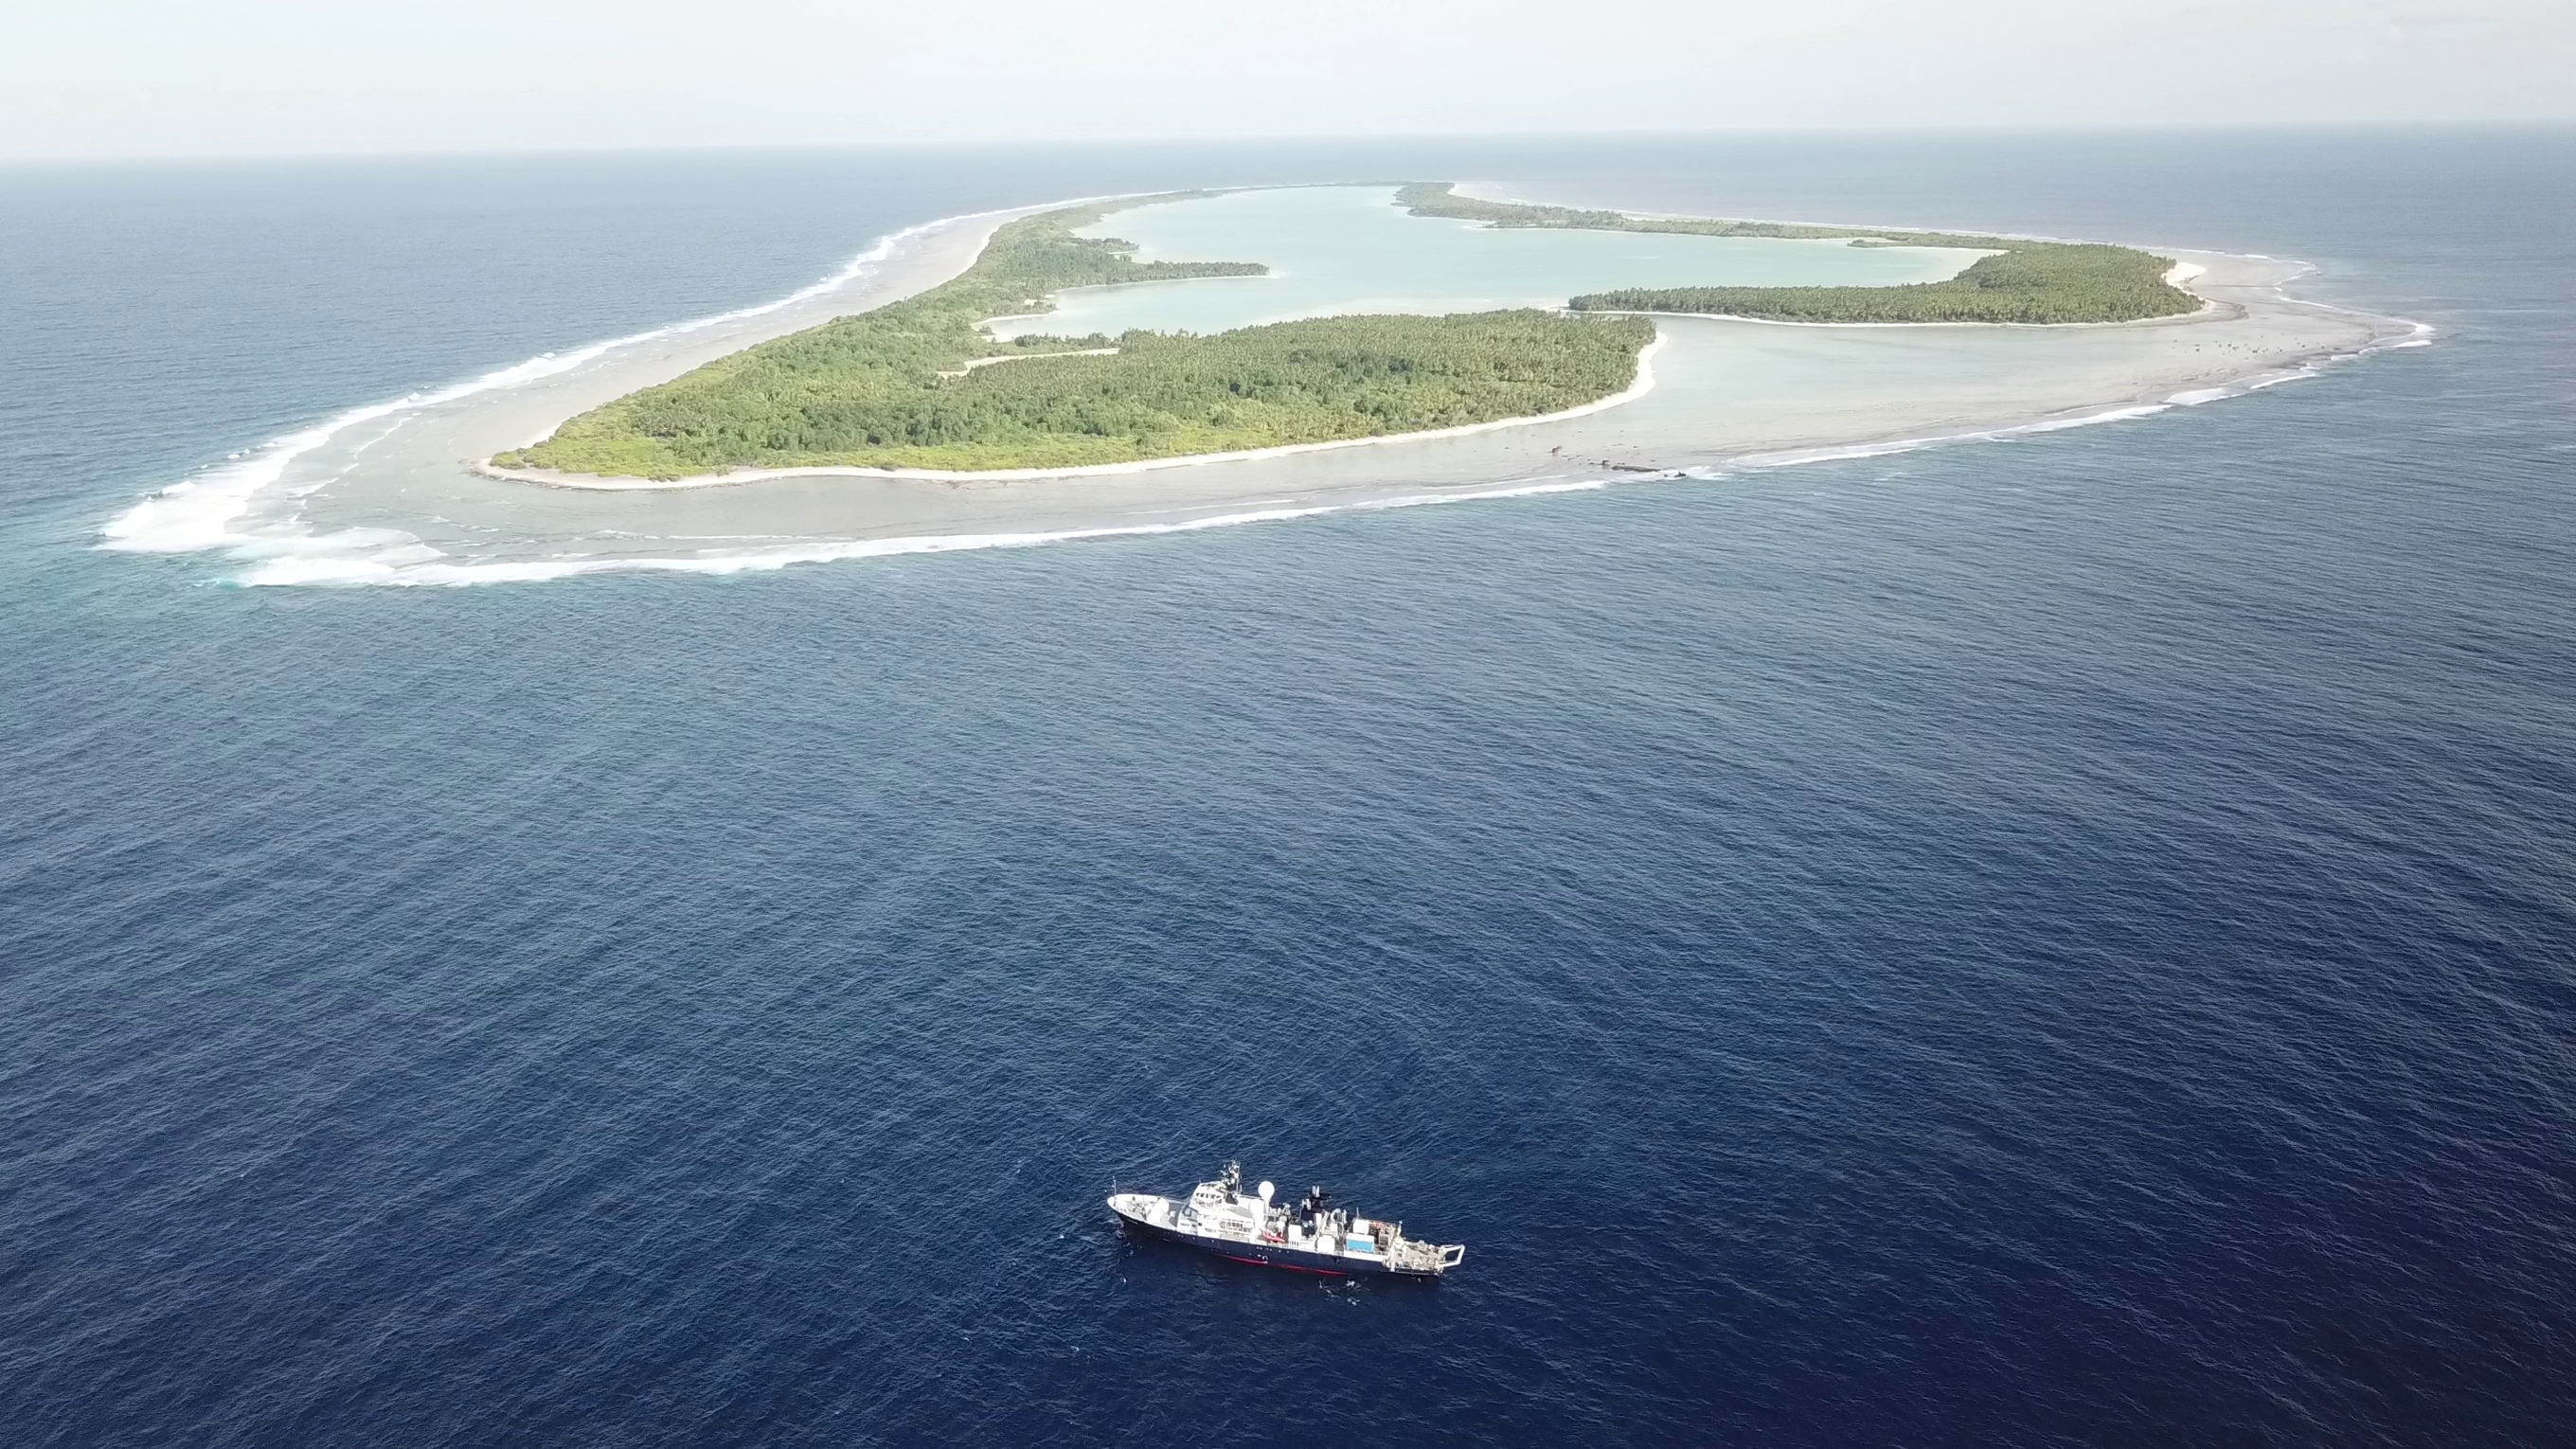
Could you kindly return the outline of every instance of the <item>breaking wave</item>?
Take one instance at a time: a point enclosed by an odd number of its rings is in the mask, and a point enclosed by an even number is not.
[[[171,553],[229,550],[248,557],[354,546],[379,546],[397,536],[388,531],[349,531],[332,535],[262,537],[241,533],[235,526],[262,492],[277,486],[293,461],[351,428],[385,418],[559,375],[623,348],[776,312],[848,285],[884,262],[904,240],[960,218],[949,218],[893,232],[825,278],[772,301],[651,329],[559,353],[547,353],[445,388],[349,409],[309,428],[283,436],[150,495],[104,525],[100,547],[119,551]]]
[[[287,556],[259,561],[236,581],[246,586],[337,585],[461,586],[553,580],[609,572],[672,572],[718,574],[772,571],[799,564],[917,554],[1028,547],[1099,539],[1182,533],[1327,515],[1602,489],[1606,481],[1579,480],[1499,488],[1415,494],[1352,503],[1258,509],[1166,523],[1038,532],[942,535],[816,542],[761,550],[673,557],[573,558],[486,563],[408,562],[352,556]]]
[[[537,357],[443,388],[356,407],[247,451],[142,499],[104,525],[98,548],[145,553],[222,552],[248,565],[230,581],[245,586],[453,586],[542,581],[613,572],[737,573],[771,571],[799,564],[1178,533],[1354,512],[1600,490],[1613,480],[1599,479],[1426,492],[1351,502],[1248,508],[1175,522],[1116,525],[1049,531],[810,541],[660,557],[573,555],[493,562],[463,562],[398,529],[362,528],[317,532],[295,520],[255,531],[242,524],[262,495],[309,493],[329,480],[280,490],[293,462],[355,427],[568,373],[617,350],[779,311],[830,293],[869,274],[908,241],[934,229],[1007,211],[944,218],[891,232],[830,275],[777,299]],[[1707,479],[1748,471],[1881,456],[1962,442],[1997,440],[2141,418],[2316,376],[2328,365],[2376,351],[2429,345],[2433,328],[2414,322],[2412,333],[2281,370],[2166,397],[2005,427],[1754,455],[1642,476]],[[2310,301],[2303,304],[2334,311],[2352,310]]]

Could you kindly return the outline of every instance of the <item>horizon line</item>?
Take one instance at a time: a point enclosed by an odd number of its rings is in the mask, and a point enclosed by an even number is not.
[[[1224,136],[1113,135],[1083,138],[911,138],[882,140],[661,142],[505,146],[44,153],[0,156],[0,169],[149,164],[530,159],[695,154],[939,151],[1066,151],[1110,147],[1208,151],[1234,147],[1341,145],[1430,145],[1484,142],[1579,143],[1618,140],[1780,140],[1839,138],[1928,139],[1969,137],[2116,136],[2503,132],[2576,130],[2576,116],[2539,118],[2379,119],[2043,123],[1971,122],[1893,126],[1749,126],[1623,129],[1378,132],[1284,132]]]

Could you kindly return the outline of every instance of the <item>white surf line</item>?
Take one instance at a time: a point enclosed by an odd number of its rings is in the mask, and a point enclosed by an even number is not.
[[[193,478],[166,487],[144,498],[103,526],[101,549],[146,552],[189,552],[224,546],[245,538],[231,528],[261,490],[276,484],[293,461],[344,430],[381,418],[568,371],[617,347],[653,334],[640,334],[559,354],[549,353],[444,389],[347,410],[312,427],[273,440]]]
[[[2425,345],[2418,339],[2389,344],[2367,344],[2351,350],[2331,352],[2219,383],[2169,394],[2161,401],[2119,404],[2002,427],[1747,455],[1715,465],[1675,470],[1682,475],[1706,480],[1736,469],[1773,469],[1882,456],[1962,443],[1994,441],[2150,417],[2179,408],[2194,407],[2243,396],[2283,384],[2322,376],[2324,368],[2388,346]]]
[[[1600,490],[1610,486],[1601,480],[1575,480],[1400,496],[1341,504],[1261,508],[1169,523],[1107,526],[1046,532],[918,536],[821,542],[767,551],[678,557],[601,558],[578,555],[511,563],[466,564],[437,562],[390,563],[352,558],[277,558],[262,562],[238,580],[243,586],[410,586],[455,587],[552,580],[594,574],[626,572],[675,572],[710,574],[775,571],[798,564],[1000,548],[1020,548],[1104,539],[1172,534],[1358,512]]]
[[[263,540],[234,529],[262,491],[276,485],[293,462],[353,426],[561,374],[618,349],[771,313],[825,295],[870,273],[906,241],[950,225],[1101,202],[1132,199],[1129,193],[986,210],[935,219],[889,232],[829,276],[777,299],[538,356],[450,386],[344,410],[312,426],[267,441],[185,479],[152,492],[102,526],[98,548],[113,551],[177,553],[266,544],[291,550],[310,535]],[[1136,199],[1159,193],[1132,193]]]
[[[1293,504],[1302,501],[1296,498],[1267,499],[1236,502],[1214,502],[1173,508],[1124,510],[1125,516],[1142,517],[1167,516],[1174,514],[1191,512],[1198,508],[1221,507],[1261,507]]]
[[[1349,505],[1354,511],[1395,509],[1457,502],[1510,499],[1574,492],[1602,491],[1612,486],[1607,480],[1575,480],[1443,491],[1370,500]]]
[[[234,527],[261,491],[277,483],[294,460],[347,429],[367,422],[558,374],[594,360],[612,350],[773,312],[846,285],[889,257],[906,240],[951,224],[1101,202],[1143,199],[1158,192],[1085,197],[943,217],[888,233],[831,276],[775,300],[590,344],[563,354],[549,353],[447,388],[347,410],[317,425],[270,441],[235,459],[149,495],[103,527],[100,548],[148,552],[198,552],[247,541]],[[1134,465],[1099,465],[1071,470],[1003,470],[980,475],[903,470],[747,470],[659,484],[649,481],[584,483],[471,463],[473,470],[492,476],[565,487],[706,486],[812,474],[932,478],[936,479],[1084,476],[1095,471],[1131,471]],[[1176,466],[1372,442],[1452,436],[1457,429],[1148,462],[1146,466]],[[1619,396],[1563,413],[1468,426],[1464,431],[1558,420],[1630,400],[1652,385],[1645,353],[1640,355],[1640,385]],[[1832,324],[1782,322],[1775,319],[1736,319],[1769,325],[1866,326],[1935,326],[1992,324]]]
[[[103,527],[101,548],[126,551],[185,552],[220,547],[243,538],[230,527],[247,511],[258,492],[277,483],[294,460],[349,428],[375,420],[561,374],[624,347],[769,313],[849,284],[889,257],[900,242],[943,223],[935,222],[893,232],[843,266],[839,272],[777,300],[590,344],[564,353],[548,353],[456,385],[346,410],[315,426],[269,441],[233,462],[151,494]]]
[[[2329,353],[2290,368],[2172,394],[2162,402],[2124,404],[2011,426],[1739,457],[1710,465],[1661,470],[1651,478],[1558,480],[1491,487],[1474,486],[1334,504],[1304,504],[1290,498],[1204,505],[1245,509],[1168,523],[1115,525],[1040,533],[946,535],[818,542],[761,550],[682,557],[601,558],[577,554],[516,563],[468,564],[446,562],[434,551],[379,553],[372,558],[313,555],[268,558],[236,581],[246,586],[340,585],[459,586],[541,581],[599,573],[660,571],[711,574],[770,571],[804,563],[1142,536],[1449,503],[1595,491],[1630,482],[1719,479],[1734,472],[1881,456],[1956,443],[1990,441],[2146,417],[2321,375],[2321,368],[2388,344],[2372,344],[2356,350]]]
[[[2159,402],[2123,404],[2070,416],[2046,418],[2012,426],[1742,456],[1708,470],[1682,470],[1694,476],[1709,476],[1736,468],[1765,470],[1890,455],[1961,443],[2004,440],[2021,435],[2046,433],[2155,416],[2178,407],[2194,406],[2234,396],[2306,374],[2292,373],[2237,388],[2216,387],[2186,391]]]
[[[235,534],[226,526],[246,509],[264,474],[273,482],[291,460],[345,427],[492,388],[511,386],[580,365],[609,349],[776,310],[852,281],[904,240],[950,224],[1103,201],[1142,200],[1159,192],[1083,198],[945,217],[891,232],[833,276],[775,301],[670,325],[503,368],[450,388],[355,409],[232,457],[204,473],[150,496],[110,524],[102,547],[174,552],[227,546],[262,561],[237,581],[247,585],[336,584],[471,584],[565,577],[584,573],[658,569],[705,573],[768,569],[823,559],[1047,543],[1131,533],[1159,533],[1311,516],[1351,509],[1383,508],[1605,488],[1607,481],[1563,482],[1409,496],[1350,504],[1210,516],[1174,523],[1037,534],[845,541],[758,552],[675,559],[559,557],[511,564],[460,564],[406,536],[383,530],[344,530],[328,537]],[[2178,395],[2161,404],[2132,405],[2012,427],[1800,453],[1781,453],[1660,474],[1708,478],[1737,466],[1772,467],[2118,421],[2316,376],[2318,366],[2385,348],[2426,346],[2434,330],[2429,324],[2289,297],[2276,285],[2281,301],[2378,320],[2405,322],[2413,335],[2332,354],[2287,371]],[[1633,399],[1653,383],[1648,358],[1663,344],[1661,336],[1640,354],[1639,381],[1626,393],[1561,413],[1429,432],[1250,451],[1245,457],[1417,439],[1573,417]],[[210,536],[199,520],[151,516],[154,504],[192,504],[216,511]],[[1203,456],[1074,470],[1122,472],[1216,460]],[[342,547],[363,545],[371,552],[355,556]],[[1067,473],[1031,470],[1034,476],[1059,477]],[[934,479],[975,476],[929,473]]]
[[[848,477],[946,482],[1000,482],[1123,475],[1216,463],[1249,461],[1380,444],[1419,442],[1572,419],[1616,407],[1646,395],[1656,385],[1651,360],[1667,341],[1659,334],[1638,353],[1636,379],[1619,393],[1557,412],[1421,431],[1253,449],[1067,467],[964,471],[871,468],[846,464],[770,469],[745,469],[665,480],[605,477],[497,467],[484,463],[469,464],[473,471],[489,477],[582,491],[651,491],[728,486],[796,477]]]
[[[1687,478],[1709,481],[1737,472],[1884,456],[1958,443],[1993,441],[2142,418],[2320,376],[2324,367],[2388,346],[2424,345],[2412,338],[2393,344],[2373,343],[2215,385],[2176,392],[2157,402],[2121,404],[2004,427],[1749,455],[1711,465],[1661,470],[1652,477],[1614,480],[1582,479],[1430,491],[1338,504],[1296,504],[1286,499],[1206,506],[1247,509],[1166,523],[1112,525],[1039,533],[942,535],[820,542],[774,549],[683,557],[570,557],[502,564],[464,564],[408,558],[282,557],[265,560],[237,581],[247,586],[335,585],[462,586],[544,581],[600,573],[661,571],[709,574],[774,571],[797,564],[1135,537],[1442,504],[1604,490],[1618,484]],[[1429,435],[1414,434],[1346,442],[1397,441]],[[1109,465],[1113,471],[1137,471],[1134,465]],[[1605,398],[1586,411],[1614,404]]]

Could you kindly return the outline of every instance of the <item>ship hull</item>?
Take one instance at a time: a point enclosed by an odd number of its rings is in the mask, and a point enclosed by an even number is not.
[[[1436,1274],[1406,1271],[1360,1256],[1307,1251],[1281,1243],[1245,1242],[1186,1233],[1119,1213],[1122,1226],[1137,1235],[1189,1247],[1235,1262],[1331,1277],[1376,1277],[1429,1278]]]

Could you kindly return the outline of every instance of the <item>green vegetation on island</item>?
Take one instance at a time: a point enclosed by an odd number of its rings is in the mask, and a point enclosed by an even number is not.
[[[1881,286],[1632,288],[1573,297],[1570,304],[1576,311],[1702,313],[1784,321],[1903,323],[1960,322],[2046,324],[2123,322],[2196,312],[2201,301],[2164,281],[2172,262],[2132,248],[1946,233],[1898,231],[1681,217],[1636,217],[1617,212],[1485,201],[1457,196],[1447,182],[1400,187],[1397,200],[1416,215],[1450,217],[1515,228],[1561,228],[1698,235],[1848,240],[1854,245],[1966,248],[1993,252],[1945,281]]]
[[[993,339],[978,323],[1046,308],[1048,293],[1075,286],[1265,274],[1259,263],[1137,263],[1132,243],[1075,236],[1113,210],[1171,196],[1054,211],[1004,224],[965,274],[912,298],[763,343],[571,419],[545,442],[492,459],[499,466],[668,479],[741,467],[849,466],[970,471],[1078,466],[1394,434],[1553,412],[1597,400],[1629,386],[1654,326],[1641,318],[1575,317],[1530,309],[1447,316],[1377,316],[1306,319],[1203,336],[1135,331],[1113,337]]]
[[[1654,325],[1634,313],[1687,312],[1811,322],[2115,322],[2193,312],[2199,300],[2163,282],[2170,263],[2135,249],[1958,234],[1668,217],[1474,200],[1439,182],[1399,187],[1396,200],[1414,213],[1490,224],[1717,236],[1847,240],[1851,245],[1965,248],[1992,252],[1947,281],[1899,286],[1641,288],[1574,297],[1568,314],[1528,309],[1462,315],[1323,317],[1202,335],[1132,331],[1120,336],[992,338],[981,323],[1049,309],[1051,293],[1080,286],[1267,274],[1258,262],[1137,262],[1133,243],[1076,235],[1118,209],[1204,193],[1175,194],[1061,209],[1001,225],[966,272],[915,297],[760,344],[573,418],[540,444],[494,457],[495,465],[665,480],[748,467],[832,466],[971,471],[1073,467],[1390,435],[1556,412],[1604,398],[1630,385]]]

